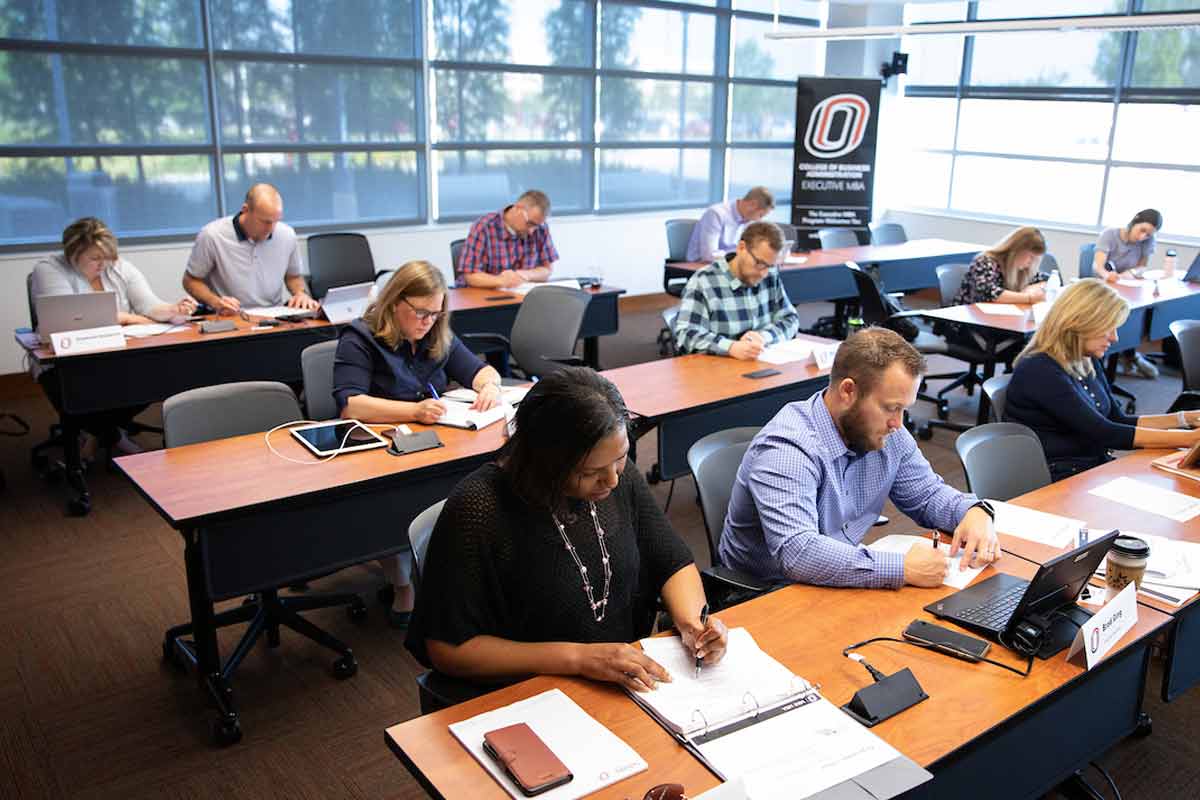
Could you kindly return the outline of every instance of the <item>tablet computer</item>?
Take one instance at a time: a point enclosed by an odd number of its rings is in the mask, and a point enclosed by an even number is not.
[[[321,457],[332,455],[339,452],[343,453],[370,449],[387,446],[388,442],[380,435],[356,420],[342,420],[338,419],[295,427],[290,429],[291,434],[314,454]]]

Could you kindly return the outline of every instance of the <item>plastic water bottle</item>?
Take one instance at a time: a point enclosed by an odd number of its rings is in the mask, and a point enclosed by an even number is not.
[[[1165,253],[1163,264],[1163,275],[1164,279],[1170,279],[1174,277],[1176,266],[1177,252],[1173,249],[1168,249]]]
[[[1045,291],[1045,301],[1048,303],[1053,303],[1061,291],[1063,284],[1061,275],[1058,269],[1054,269],[1046,282]]]

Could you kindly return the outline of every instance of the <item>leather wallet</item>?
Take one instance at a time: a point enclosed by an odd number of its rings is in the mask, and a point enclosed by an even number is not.
[[[526,796],[533,796],[566,783],[573,779],[572,773],[526,723],[518,723],[486,733],[484,737],[484,750],[498,762]]]

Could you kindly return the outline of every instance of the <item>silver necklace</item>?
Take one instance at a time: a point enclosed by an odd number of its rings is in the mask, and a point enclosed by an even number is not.
[[[596,622],[601,622],[604,618],[610,593],[611,579],[610,560],[605,541],[605,534],[598,520],[596,504],[589,503],[591,517],[599,546],[604,573],[604,587],[601,599],[597,602],[594,598],[592,585],[588,575],[588,571],[566,533],[564,526],[555,514],[550,514],[567,550],[574,561],[581,575],[584,591]]]

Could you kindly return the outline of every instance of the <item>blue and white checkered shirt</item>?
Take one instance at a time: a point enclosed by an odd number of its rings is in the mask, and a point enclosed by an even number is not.
[[[734,484],[719,547],[722,563],[769,581],[857,587],[899,587],[904,583],[903,554],[874,552],[860,544],[889,497],[899,509],[923,526],[953,530],[978,498],[955,490],[934,473],[907,430],[901,428],[887,436],[882,450],[858,454],[847,448],[831,417],[821,392],[806,400],[789,403],[756,436],[743,459]]]
[[[799,318],[784,289],[777,267],[772,267],[756,286],[751,286],[735,278],[727,261],[719,261],[697,271],[689,280],[684,290],[673,332],[677,350],[681,354],[703,352],[727,355],[731,346],[747,331],[759,331],[768,345],[793,339],[799,330]]]

